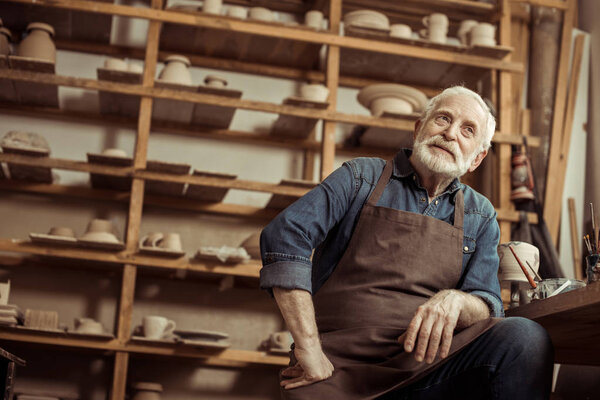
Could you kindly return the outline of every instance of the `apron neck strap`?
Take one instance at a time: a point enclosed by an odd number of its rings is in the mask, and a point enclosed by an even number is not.
[[[462,189],[458,189],[455,198],[455,205],[454,222],[454,226],[458,228],[463,228],[464,210],[464,197]]]
[[[391,176],[393,168],[393,160],[387,160],[383,172],[380,177],[374,190],[371,194],[367,202],[367,204],[375,207],[384,190]]]

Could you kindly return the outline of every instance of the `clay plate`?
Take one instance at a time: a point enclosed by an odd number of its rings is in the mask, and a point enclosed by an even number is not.
[[[72,237],[64,236],[60,236],[38,233],[29,233],[30,240],[34,243],[45,244],[50,244],[73,245],[77,245],[77,239]]]
[[[181,257],[187,254],[183,251],[179,251],[155,247],[139,246],[139,252],[143,254],[159,256],[170,257]]]

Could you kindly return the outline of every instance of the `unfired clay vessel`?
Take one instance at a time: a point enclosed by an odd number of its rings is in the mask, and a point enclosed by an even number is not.
[[[0,29],[0,55],[9,55],[10,53],[10,46],[9,44],[12,36],[10,31],[6,28],[2,27]]]
[[[53,41],[54,31],[53,27],[44,23],[35,22],[29,24],[27,28],[28,36],[19,44],[17,55],[22,57],[26,57],[48,61],[54,63],[56,60],[56,49]]]
[[[249,9],[249,19],[269,22],[275,20],[274,15],[272,11],[266,8],[262,7],[253,7]]]
[[[87,240],[101,242],[116,243],[120,243],[116,235],[116,230],[111,220],[96,219],[91,220],[87,226],[86,233],[80,238],[83,240]]]
[[[160,400],[163,389],[161,384],[157,383],[147,382],[140,382],[132,384],[132,388],[134,389],[135,393],[132,400]]]
[[[228,83],[226,79],[220,76],[216,75],[209,75],[204,79],[204,83],[209,87],[220,88],[226,87]]]
[[[187,57],[179,55],[171,55],[165,59],[165,66],[159,76],[160,81],[184,85],[192,85],[192,81],[189,69],[191,63]]]
[[[222,0],[204,0],[202,11],[206,13],[215,14],[220,14],[221,12],[222,4]]]

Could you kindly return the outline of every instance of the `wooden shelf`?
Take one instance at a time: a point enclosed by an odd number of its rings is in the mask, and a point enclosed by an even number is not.
[[[289,361],[288,357],[277,356],[258,351],[228,349],[216,351],[208,349],[194,348],[188,346],[174,345],[149,346],[126,342],[122,343],[115,339],[108,341],[103,341],[84,339],[62,337],[53,332],[33,332],[29,331],[23,332],[15,328],[0,327],[0,340],[12,341],[84,349],[106,351],[117,351],[168,356],[205,359],[205,365],[217,366],[244,367],[253,364],[280,366],[287,365]]]
[[[343,0],[343,14],[358,9],[370,9],[379,11],[386,14],[393,23],[398,16],[404,18],[414,16],[421,17],[436,12],[440,12],[446,14],[449,18],[458,20],[469,19],[491,20],[496,18],[499,11],[498,6],[489,3],[467,0],[404,0],[400,2],[390,2],[382,0]]]
[[[533,301],[528,304],[507,310],[506,316],[519,316],[531,319],[541,324],[548,332],[552,340],[555,350],[555,362],[563,364],[577,364],[600,365],[600,334],[598,329],[600,308],[600,283],[596,282],[579,289],[557,295],[546,299]]]
[[[45,257],[64,258],[100,262],[110,265],[117,265],[130,264],[139,266],[205,273],[215,275],[247,277],[252,278],[258,278],[261,265],[260,260],[251,260],[245,263],[235,264],[227,264],[186,258],[172,259],[147,256],[136,253],[132,253],[125,250],[120,252],[112,252],[87,249],[78,247],[52,246],[44,246],[24,240],[0,238],[0,251],[40,255]]]

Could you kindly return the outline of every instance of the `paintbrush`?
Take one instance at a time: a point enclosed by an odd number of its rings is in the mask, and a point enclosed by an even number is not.
[[[590,203],[591,218],[592,228],[592,249],[596,254],[597,246],[597,239],[598,239],[596,231],[596,223],[593,204],[594,203]]]
[[[529,261],[525,260],[527,261],[525,261],[527,265],[535,275],[536,279],[539,281],[543,280],[542,279],[539,274],[534,270],[536,269],[533,269],[529,262]]]
[[[517,262],[522,270],[528,281],[533,289],[537,288],[537,285],[535,281],[530,275],[527,271],[526,267],[523,264],[517,255],[512,246],[513,245],[508,246]]]

